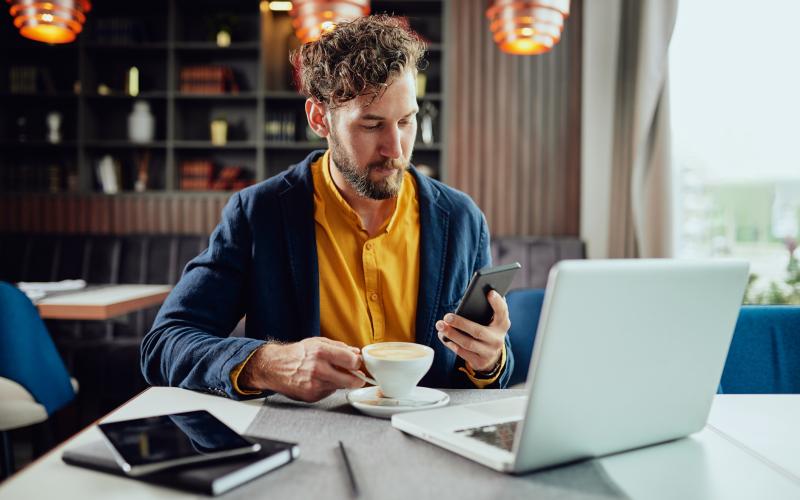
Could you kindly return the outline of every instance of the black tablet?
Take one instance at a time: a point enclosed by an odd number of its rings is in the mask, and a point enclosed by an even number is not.
[[[101,433],[107,441],[116,460],[126,475],[137,476],[172,467],[258,452],[260,445],[241,436],[206,410],[195,411],[99,424]]]

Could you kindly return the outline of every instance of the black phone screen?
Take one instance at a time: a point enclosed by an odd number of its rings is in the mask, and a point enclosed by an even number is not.
[[[484,268],[476,271],[471,280],[464,295],[458,305],[455,314],[482,325],[488,325],[492,320],[494,312],[486,297],[490,290],[494,290],[504,296],[510,287],[516,273],[521,267],[520,263],[516,263]]]

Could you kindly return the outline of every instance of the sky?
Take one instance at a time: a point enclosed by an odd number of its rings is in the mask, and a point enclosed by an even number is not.
[[[680,0],[678,17],[670,48],[670,95],[672,118],[674,159],[677,167],[691,166],[705,170],[707,181],[768,181],[800,178],[800,30],[796,27],[800,16],[800,0]]]

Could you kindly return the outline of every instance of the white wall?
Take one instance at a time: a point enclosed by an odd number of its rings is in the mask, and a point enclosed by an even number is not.
[[[613,155],[613,131],[619,18],[621,0],[589,0],[583,2],[583,44],[582,127],[581,194],[580,233],[587,246],[588,258],[605,258],[608,254],[609,203],[611,181],[611,167]]]

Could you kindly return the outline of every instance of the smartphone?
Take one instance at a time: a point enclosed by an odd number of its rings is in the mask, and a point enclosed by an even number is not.
[[[493,289],[501,295],[505,295],[509,288],[517,271],[523,266],[516,262],[511,264],[483,268],[475,272],[469,283],[465,292],[454,313],[482,325],[487,325],[491,323],[494,313],[486,295]]]
[[[137,476],[177,466],[202,462],[259,452],[260,445],[241,436],[206,410],[187,412],[100,424],[98,426],[118,464],[127,475]]]

